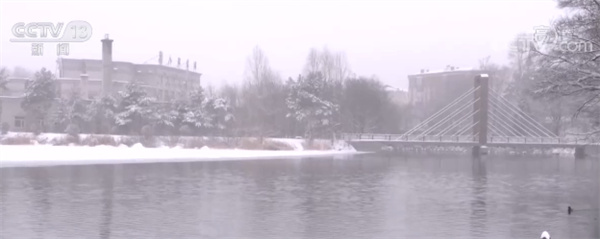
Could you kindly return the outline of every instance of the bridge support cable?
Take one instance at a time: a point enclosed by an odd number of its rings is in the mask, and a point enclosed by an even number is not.
[[[434,136],[442,136],[458,126],[462,125],[465,121],[467,119],[474,116],[475,114],[479,112],[479,110],[477,110],[470,113],[471,114],[466,114],[462,117],[441,131],[436,135]]]
[[[477,125],[480,122],[478,121],[474,122],[469,126],[469,127],[458,132],[457,134],[453,135],[454,136],[461,136],[465,134],[463,133],[469,132],[469,130],[473,129],[473,127]]]
[[[516,131],[509,126],[508,128],[506,124],[501,121],[497,119],[496,120],[495,114],[491,114],[492,116],[492,120],[490,121],[493,121],[495,127],[497,125],[496,129],[500,131],[505,136],[512,136],[516,137],[520,136],[518,132],[519,131]],[[500,128],[500,127],[504,129],[503,130],[501,129]]]
[[[403,134],[402,135],[402,136],[406,136],[411,134],[427,125],[430,122],[434,120],[439,116],[445,113],[451,108],[453,107],[462,101],[468,96],[472,94],[474,91],[478,89],[479,88],[473,88],[468,91],[446,106],[444,107],[436,113],[408,131]]]
[[[498,129],[492,124],[487,125],[491,127],[489,128],[492,133],[493,134],[494,134],[500,137],[507,137],[507,136],[500,134]]]
[[[491,113],[492,117],[493,117],[494,125],[497,126],[498,129],[502,128],[501,132],[508,136],[510,135],[515,137],[522,136],[519,132],[519,131],[515,129],[508,124],[501,120],[502,119],[497,119],[496,115],[493,113]]]
[[[538,134],[536,134],[534,130],[532,130],[523,123],[520,119],[515,116],[514,117],[514,112],[512,113],[508,110],[503,107],[502,106],[493,96],[490,104],[495,107],[496,112],[500,114],[500,116],[504,117],[507,121],[503,122],[509,126],[510,126],[518,128],[517,132],[522,132],[517,136],[524,136],[526,135],[524,134],[529,134],[525,136],[533,137],[542,137]],[[503,118],[499,117],[497,118],[501,119]]]
[[[462,112],[466,109],[472,108],[475,102],[479,101],[479,99],[477,99],[472,101],[470,102],[472,103],[466,104],[464,105],[449,115],[444,118],[439,122],[435,124],[434,125],[417,136],[418,137],[420,137],[432,132],[442,125],[446,123],[451,119]]]
[[[504,135],[503,135],[500,133],[498,132],[500,132],[495,125],[491,124],[489,124],[490,128],[489,129],[492,133],[493,134],[492,137],[494,136],[503,137],[508,137]]]
[[[513,126],[515,126],[521,130],[525,133],[529,135],[526,136],[533,137],[543,137],[534,130],[529,127],[516,117],[507,110],[500,106],[498,102],[495,102],[496,99],[493,100],[489,102],[493,105],[497,110],[498,108],[498,113],[506,118],[511,122]],[[494,98],[493,96],[492,99]]]
[[[495,96],[495,97],[500,99],[503,104],[507,105],[514,110],[520,113],[521,117],[525,118],[531,124],[539,130],[547,135],[547,137],[558,137],[558,136],[538,122],[532,118],[526,113],[499,94],[496,92],[492,90],[492,92]]]
[[[490,114],[498,123],[501,126],[506,130],[508,130],[515,136],[531,137],[535,137],[529,132],[521,127],[520,126],[519,124],[514,121],[508,116],[507,116],[500,111],[497,112],[499,113],[511,122],[509,123],[507,122],[502,119],[502,117],[497,116],[495,112],[490,112]],[[519,130],[512,126],[515,126],[520,129],[521,130]]]
[[[527,124],[527,120],[520,116],[518,112],[516,112],[505,104],[503,108],[501,104],[503,104],[500,99],[495,98],[495,96],[492,96],[493,101],[489,101],[493,104],[497,105],[496,107],[499,109],[500,113],[504,116],[508,118],[510,118],[513,123],[516,123],[516,126],[525,131],[533,137],[543,137],[544,132],[537,130],[537,131],[533,128]],[[508,108],[508,110],[506,109],[504,108]],[[508,112],[511,111],[513,112]]]
[[[496,98],[500,99],[500,103],[501,102],[520,114],[518,114],[537,129],[542,132],[548,137],[558,137],[556,134],[549,130],[541,124],[532,118],[526,113],[506,99],[502,96],[492,89],[491,90],[492,96],[496,97]]]
[[[460,136],[466,132],[467,132],[473,128],[478,122],[473,122],[472,124],[468,125],[468,124],[463,127],[456,132],[455,134],[451,135],[452,137],[459,136]]]

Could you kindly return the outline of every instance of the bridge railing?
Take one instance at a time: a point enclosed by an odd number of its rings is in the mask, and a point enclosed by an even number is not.
[[[562,144],[569,145],[567,144],[580,145],[590,144],[595,143],[590,140],[578,138],[571,138],[549,137],[515,137],[495,136],[491,136],[487,139],[489,143],[509,143],[532,144]]]
[[[474,136],[452,136],[448,135],[436,136],[419,136],[411,135],[389,134],[377,134],[365,133],[363,134],[344,134],[343,137],[346,140],[373,141],[393,141],[416,142],[450,142],[469,143],[478,142],[478,137]],[[542,144],[583,145],[596,144],[600,143],[590,140],[578,138],[538,137],[522,137],[490,136],[488,138],[488,143],[501,143],[524,144]]]
[[[479,137],[469,136],[414,136],[410,135],[388,134],[372,134],[368,133],[366,134],[344,134],[343,138],[347,140],[375,141],[396,141],[419,142],[477,142]]]

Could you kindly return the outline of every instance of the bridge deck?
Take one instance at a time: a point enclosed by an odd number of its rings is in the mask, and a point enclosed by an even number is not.
[[[480,145],[477,137],[469,136],[422,136],[418,137],[401,135],[387,134],[344,134],[344,139],[349,142],[379,143],[388,144],[413,145],[437,145],[460,146],[473,146]],[[488,141],[487,146],[498,147],[513,147],[518,146],[541,147],[573,147],[591,145],[600,145],[600,142],[576,138],[551,138],[529,137],[488,137]]]

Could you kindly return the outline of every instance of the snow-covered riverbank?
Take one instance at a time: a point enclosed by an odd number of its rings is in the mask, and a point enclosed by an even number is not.
[[[98,164],[139,163],[164,162],[202,161],[289,158],[349,155],[357,153],[353,147],[342,141],[332,142],[328,140],[317,140],[311,145],[307,145],[304,139],[269,138],[260,143],[258,139],[248,138],[241,138],[173,137],[154,137],[152,147],[144,147],[140,137],[130,136],[104,135],[79,135],[78,144],[70,143],[66,135],[62,134],[44,134],[36,136],[21,133],[17,134],[2,135],[4,144],[0,144],[0,167],[15,167],[65,165]]]
[[[257,138],[247,137],[208,137],[200,136],[196,137],[184,136],[155,136],[147,137],[127,135],[80,134],[75,137],[66,134],[46,133],[35,135],[31,133],[25,133],[9,132],[8,134],[0,135],[0,145],[42,145],[65,146],[69,145],[86,146],[99,146],[101,145],[118,147],[122,145],[131,146],[139,143],[148,148],[177,147],[191,149],[198,149],[206,146],[212,149],[238,149],[261,150],[323,150],[342,149],[350,147],[344,142],[339,140],[335,142],[324,139],[315,139],[312,144],[308,144],[304,139],[278,138],[265,138],[261,140]]]
[[[64,165],[103,164],[140,163],[202,161],[235,160],[289,158],[311,157],[338,156],[350,155],[358,152],[351,149],[327,150],[322,151],[312,150],[289,150],[285,151],[259,150],[217,149],[210,149],[206,147],[199,149],[167,148],[146,148],[138,144],[132,147],[128,147],[123,145],[119,147],[105,146],[97,146],[93,147],[83,146],[60,146],[38,145],[0,145],[0,168],[7,167],[18,167]]]

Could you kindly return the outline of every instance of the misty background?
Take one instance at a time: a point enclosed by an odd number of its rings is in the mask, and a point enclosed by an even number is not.
[[[560,13],[553,0],[509,1],[305,1],[67,1],[4,1],[0,2],[0,64],[10,69],[18,65],[34,72],[42,67],[56,70],[56,43],[45,43],[44,56],[31,56],[31,43],[13,43],[8,40],[12,38],[11,27],[18,22],[68,22],[74,20],[85,20],[93,26],[92,39],[83,43],[71,43],[69,58],[101,59],[101,40],[106,33],[114,40],[113,61],[156,64],[158,52],[163,51],[166,58],[196,61],[202,76],[203,85],[210,84],[218,86],[224,83],[240,83],[244,78],[246,63],[255,46],[259,46],[269,58],[272,69],[285,78],[294,77],[301,73],[310,49],[326,47],[333,51],[345,53],[353,73],[360,76],[376,76],[385,84],[404,89],[408,88],[407,75],[418,73],[421,69],[440,70],[449,65],[478,68],[478,60],[489,56],[492,63],[505,64],[508,60],[509,44],[519,32],[532,32],[534,26],[547,25]]]

